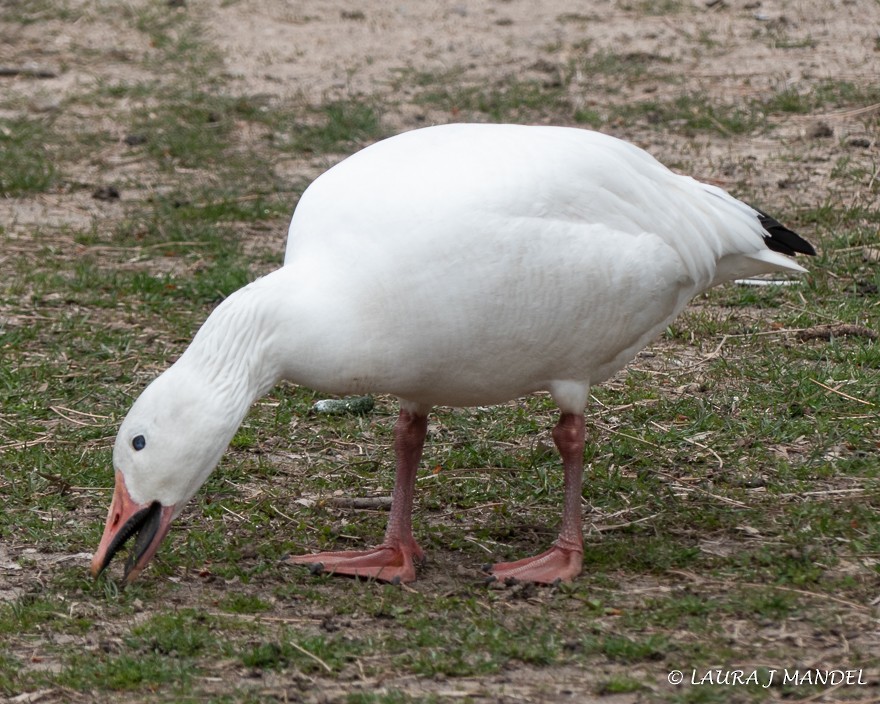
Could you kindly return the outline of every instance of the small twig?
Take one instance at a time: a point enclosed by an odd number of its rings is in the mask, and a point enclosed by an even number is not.
[[[253,525],[252,521],[238,513],[232,510],[221,504],[220,503],[220,508],[224,511],[244,522]]]
[[[303,654],[312,659],[324,668],[328,673],[332,674],[332,668],[324,661],[319,657],[296,643],[293,641],[285,641]]]
[[[430,474],[418,478],[425,479],[435,478],[439,476],[448,477],[460,474],[475,473],[508,472],[517,472],[522,469],[518,467],[485,466],[480,467],[464,467],[449,469],[444,469],[436,470]]]
[[[281,511],[273,504],[269,504],[270,508],[276,513],[283,518],[291,523],[295,521],[295,519]]]
[[[743,582],[736,582],[713,579],[706,579],[692,572],[684,570],[669,570],[670,573],[682,575],[694,581],[719,585],[727,587],[735,586],[758,589],[768,587],[773,590],[793,593],[831,601],[841,604],[860,611],[870,613],[872,609],[864,605],[827,594],[790,587],[780,585]]]
[[[854,246],[838,248],[832,250],[835,254],[861,252],[865,249],[864,245],[858,245]]]
[[[779,499],[798,498],[808,496],[821,496],[844,495],[849,495],[854,498],[857,498],[865,493],[867,490],[861,487],[843,489],[821,490],[792,493],[774,494],[775,498]]]
[[[662,514],[662,512],[658,512],[658,513],[623,523],[610,525],[600,525],[592,524],[592,528],[599,532],[607,532],[621,529],[645,522],[649,521],[656,518]]]
[[[679,484],[677,485],[682,488],[687,492],[697,492],[705,495],[727,504],[735,506],[740,508],[744,508],[748,506],[746,503],[733,499],[719,495],[713,493],[699,487],[689,487]]]
[[[726,335],[726,337],[733,338],[747,338],[763,336],[772,336],[793,333],[797,333],[802,331],[802,328],[779,328],[781,329],[759,331],[744,333],[735,333]]]
[[[656,398],[651,399],[641,399],[637,401],[612,407],[601,404],[603,408],[613,413],[617,413],[630,408],[647,406],[659,403],[662,399]]]
[[[845,679],[841,683],[832,686],[827,689],[820,691],[815,694],[810,696],[805,699],[797,700],[791,704],[807,704],[818,700],[826,696],[832,692],[847,684]]]
[[[62,411],[62,407],[53,406],[49,406],[49,409],[58,415],[62,418],[68,421],[77,425],[84,426],[90,426],[95,424],[79,420],[67,415]],[[70,411],[70,409],[63,409],[65,411]],[[71,411],[72,413],[76,413],[75,411]]]
[[[35,469],[35,473],[53,485],[57,486],[59,490],[62,494],[67,493],[71,488],[71,484],[61,477],[56,475],[49,474]]]
[[[676,483],[679,481],[674,477],[659,470],[651,470],[655,473],[682,487],[686,492],[698,492],[713,498],[724,503],[742,508],[747,507],[747,504],[742,502],[712,493],[704,489],[697,487],[686,487]],[[656,444],[638,437],[615,430],[604,424],[596,423],[606,429],[610,433],[643,443],[660,450],[665,449]]]
[[[8,443],[0,446],[0,452],[12,449],[21,449],[33,446],[34,445],[50,443],[55,439],[50,436],[46,435],[30,440],[18,441]]]
[[[738,336],[725,334],[719,343],[713,351],[706,354],[700,360],[689,366],[682,369],[681,371],[690,373],[696,370],[711,361],[720,357],[721,350],[729,338]]]
[[[266,197],[266,194],[257,193],[255,194],[250,194],[234,198],[213,200],[205,201],[197,203],[187,204],[192,207],[197,208],[204,208],[213,205],[229,203],[242,203],[257,200]]]
[[[713,359],[719,356],[722,348],[726,342],[729,338],[729,335],[725,334],[719,343],[713,351],[707,355],[707,359]]]
[[[58,74],[50,69],[31,67],[16,67],[6,66],[0,68],[0,77],[9,77],[22,76],[30,78],[39,78],[43,79],[52,78],[56,78]]]
[[[263,621],[283,623],[312,623],[319,620],[314,618],[293,618],[273,617],[258,615],[254,616],[245,614],[219,613],[215,612],[213,615],[229,618],[242,619],[250,621]],[[316,655],[312,653],[295,642],[291,640],[289,641],[284,641],[303,654],[312,659],[325,669],[327,672],[332,674],[333,670],[326,662]]]
[[[719,470],[723,469],[724,464],[723,460],[719,454],[711,448],[690,438],[684,437],[683,440],[688,443],[694,445],[703,449],[707,451],[715,457],[719,464]]]
[[[597,423],[610,433],[646,444],[657,449],[663,449],[661,446],[639,437],[615,430],[609,426],[601,423]]]
[[[833,113],[829,113],[818,115],[808,116],[814,119],[845,119],[859,116],[876,111],[880,110],[880,103],[875,103],[861,108]],[[809,119],[806,115],[802,119]],[[801,116],[797,116],[796,119]]]
[[[436,515],[434,518],[443,518],[466,512],[477,511],[498,506],[503,506],[506,502],[489,502],[491,503],[482,504],[467,508],[459,508]]]
[[[269,616],[261,614],[245,614],[232,612],[208,611],[207,614],[211,616],[254,622],[266,622],[286,624],[320,623],[324,618],[310,617],[301,617],[297,618]]]
[[[806,702],[813,702],[817,701],[833,690],[846,684],[846,679],[840,684],[836,685],[805,699],[798,699],[790,704],[806,704]],[[869,699],[836,699],[833,701],[841,704],[845,701],[848,704],[878,704],[880,701],[880,697],[872,697]]]
[[[683,437],[683,440],[688,443],[701,448],[707,451],[713,455],[719,463],[719,470],[723,469],[724,464],[722,458],[711,448],[691,438]],[[669,429],[651,420],[651,424],[663,432],[668,433]]]
[[[338,507],[356,509],[365,509],[388,510],[392,502],[392,497],[388,496],[379,496],[377,497],[331,497],[325,500],[325,503]]]
[[[872,407],[877,406],[874,403],[860,399],[828,386],[817,380],[810,378],[809,380],[819,386],[846,399]]]
[[[861,325],[847,324],[832,324],[830,325],[821,325],[808,328],[798,331],[797,337],[801,340],[819,339],[828,340],[835,336],[843,336],[864,337],[871,340],[877,340],[878,334],[875,330]]]
[[[102,415],[85,412],[61,406],[50,406],[51,409],[57,412],[59,409],[65,412],[98,420],[110,420],[111,416]]]
[[[469,536],[465,536],[465,540],[474,544],[483,550],[488,554],[492,555],[492,550],[487,547],[477,540]]]
[[[210,246],[210,243],[197,241],[166,241],[159,243],[132,247],[130,246],[123,247],[108,245],[93,245],[83,248],[89,251],[122,251],[126,252],[137,251],[143,251],[173,247],[203,247]]]

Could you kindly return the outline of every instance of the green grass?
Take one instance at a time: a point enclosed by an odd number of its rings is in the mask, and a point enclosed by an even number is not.
[[[439,110],[457,121],[541,122],[551,115],[562,121],[595,128],[621,124],[646,124],[652,129],[672,129],[687,135],[708,134],[723,138],[766,133],[774,129],[779,117],[837,110],[847,107],[864,107],[880,101],[880,94],[876,89],[845,81],[824,80],[805,87],[783,87],[760,97],[727,102],[711,97],[703,90],[692,92],[680,87],[671,94],[666,89],[659,98],[629,95],[635,86],[650,86],[654,92],[658,85],[679,86],[682,80],[674,73],[670,59],[658,54],[602,50],[585,53],[559,66],[554,79],[535,79],[510,76],[490,84],[471,82],[462,68],[437,72],[401,71],[394,85],[416,89],[415,99],[420,105]]]
[[[135,120],[132,128],[134,133],[144,136],[148,153],[166,168],[187,167],[214,167],[228,158],[227,146],[237,120],[248,119],[254,115],[253,107],[246,99],[216,95],[212,92],[185,91],[179,94],[164,97],[160,107]]]
[[[76,18],[76,11],[63,0],[35,0],[31,2],[21,3],[16,2],[4,4],[0,10],[0,16],[5,21],[16,23],[26,26],[35,23],[56,19],[69,21]]]
[[[285,147],[296,152],[332,153],[356,147],[374,141],[383,135],[379,113],[376,107],[365,102],[350,100],[340,100],[327,103],[314,111],[317,123],[295,124],[290,129],[289,142]]]
[[[40,120],[31,118],[0,119],[0,196],[17,196],[48,191],[57,180],[57,171],[45,144],[50,140],[50,128]]]
[[[465,121],[478,114],[494,122],[528,122],[535,114],[565,108],[566,96],[563,85],[550,85],[538,80],[522,80],[512,77],[499,84],[487,86],[481,85],[456,84],[454,72],[436,75],[423,73],[415,76],[413,82],[424,87],[417,98],[419,104],[434,107]]]

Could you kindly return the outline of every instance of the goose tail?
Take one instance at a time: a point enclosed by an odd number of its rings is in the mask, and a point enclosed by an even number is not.
[[[781,224],[776,219],[759,209],[750,206],[758,216],[758,220],[763,231],[764,243],[768,247],[746,255],[758,268],[755,273],[769,273],[780,270],[798,273],[804,273],[808,271],[792,259],[796,254],[815,255],[816,251],[809,242],[793,231]]]
[[[758,214],[760,223],[765,233],[765,242],[770,250],[789,256],[797,254],[816,255],[816,251],[812,245],[795,232],[785,227],[774,218],[758,208],[751,206]]]
[[[765,212],[731,197],[719,189],[706,188],[715,195],[727,195],[727,202],[737,204],[739,217],[745,216],[749,231],[760,232],[763,238],[763,246],[748,245],[723,257],[718,261],[712,286],[732,279],[783,271],[793,273],[807,273],[806,269],[791,258],[797,254],[816,255],[816,250],[809,242]]]

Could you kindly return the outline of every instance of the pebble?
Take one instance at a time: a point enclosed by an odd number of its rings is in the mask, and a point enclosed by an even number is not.
[[[317,401],[313,406],[313,410],[317,413],[332,415],[355,414],[366,414],[373,410],[374,404],[374,400],[372,396],[368,395],[366,396],[352,397],[341,399],[325,399]]]
[[[94,199],[106,201],[117,200],[120,198],[120,191],[114,186],[110,185],[108,186],[102,186],[98,188],[91,194]]]
[[[862,148],[865,149],[871,147],[871,140],[865,137],[861,137],[855,136],[856,137],[851,137],[847,140],[847,144],[852,147]]]
[[[824,121],[816,121],[808,126],[805,131],[805,137],[812,139],[828,138],[833,136],[833,128]]]

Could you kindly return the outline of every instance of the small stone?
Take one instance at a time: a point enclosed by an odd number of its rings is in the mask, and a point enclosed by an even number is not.
[[[92,197],[96,199],[105,201],[118,200],[120,197],[120,191],[114,186],[110,185],[108,186],[102,186],[98,188],[93,192]]]
[[[824,121],[818,121],[811,124],[806,128],[805,135],[807,138],[814,139],[829,138],[833,136],[833,128]]]
[[[32,103],[31,108],[34,112],[43,113],[49,113],[58,111],[61,107],[61,99],[56,96],[52,96],[48,97],[42,98],[36,100]]]
[[[864,247],[862,251],[863,261],[870,262],[880,262],[880,248],[874,247]]]
[[[326,615],[320,623],[320,627],[325,631],[329,633],[335,632],[341,629],[340,628],[339,624],[335,621],[331,615]]]
[[[317,401],[313,406],[313,411],[319,413],[332,415],[353,414],[363,415],[369,413],[374,408],[374,401],[372,396],[368,396],[353,397],[342,399],[325,399]]]
[[[847,144],[852,147],[861,148],[869,148],[871,145],[871,140],[865,137],[851,137],[847,140]]]
[[[542,58],[537,61],[530,66],[529,67],[530,70],[547,74],[556,74],[560,71],[558,65],[552,62]]]
[[[145,135],[137,134],[128,134],[123,139],[124,143],[129,146],[138,146],[143,144],[147,142],[147,138]]]
[[[767,482],[765,477],[758,475],[743,475],[734,478],[731,482],[732,485],[748,489],[758,488],[766,486]]]

